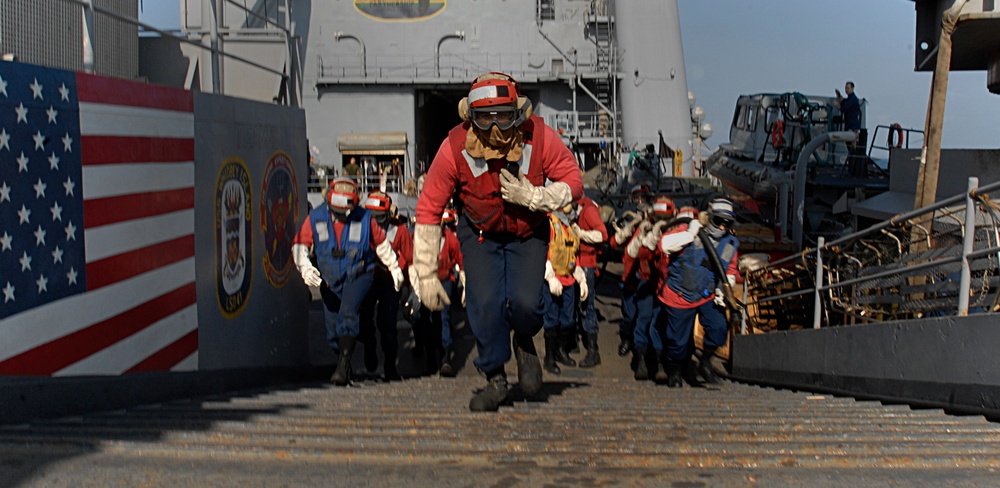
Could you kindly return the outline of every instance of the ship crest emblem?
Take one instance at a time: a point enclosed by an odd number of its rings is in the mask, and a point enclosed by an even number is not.
[[[429,19],[439,14],[445,9],[447,0],[354,0],[354,6],[360,13],[375,20],[388,21],[420,21]]]
[[[294,169],[290,156],[281,150],[272,155],[265,167],[260,200],[260,226],[265,248],[261,254],[265,276],[272,285],[279,288],[285,285],[291,273],[292,266],[291,247],[296,230],[295,226],[298,221],[298,192]]]
[[[251,193],[252,189],[248,170],[244,162],[237,158],[229,158],[222,166],[217,179],[215,204],[216,266],[216,291],[220,309],[226,318],[234,318],[244,309],[250,291],[252,276],[252,230]]]

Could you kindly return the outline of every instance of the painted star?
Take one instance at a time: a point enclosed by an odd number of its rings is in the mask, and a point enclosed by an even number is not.
[[[58,202],[54,202],[53,206],[49,209],[52,214],[52,220],[55,221],[57,220],[62,221],[61,215],[62,209],[59,205]]]
[[[10,148],[9,145],[10,135],[6,133],[5,128],[0,128],[0,149],[6,148],[9,152]]]
[[[18,172],[27,172],[27,165],[29,161],[22,151],[20,155],[16,160],[18,164],[19,170]]]
[[[28,109],[23,106],[23,103],[20,103],[18,107],[14,109],[17,115],[17,119],[15,123],[22,122],[22,121],[27,125],[27,117]]]
[[[58,111],[56,111],[51,105],[46,112],[46,113],[48,117],[48,122],[50,123],[57,124],[56,118],[58,115]]]
[[[69,283],[70,284],[76,284],[77,282],[76,278],[78,274],[72,266],[67,274],[67,276]]]
[[[37,229],[34,233],[34,235],[36,238],[36,246],[45,245],[45,241],[46,231],[39,225]]]
[[[33,93],[33,99],[37,98],[43,100],[42,92],[43,86],[37,82],[37,78],[36,77],[30,87]]]
[[[12,251],[12,242],[13,238],[5,231],[3,236],[0,239],[0,252],[5,251]]]
[[[6,92],[7,82],[3,80],[2,76],[0,76],[0,93],[1,93],[6,97],[8,97],[7,90]]]
[[[62,140],[62,141],[64,145],[64,152],[72,152],[72,144],[73,140],[69,135],[67,132],[63,139]]]
[[[58,171],[59,167],[60,158],[56,156],[54,152],[53,152],[48,159],[48,160],[50,164],[50,169]]]
[[[47,185],[39,178],[37,182],[33,187],[36,193],[36,198],[45,198],[45,192]]]
[[[76,241],[75,237],[76,229],[72,222],[69,222],[66,228],[65,227],[66,239],[67,241],[72,240]]]
[[[5,181],[0,187],[0,203],[6,200],[6,201],[10,202],[10,194],[11,188],[7,185]]]
[[[60,94],[60,98],[64,101],[69,101],[68,94],[69,96],[69,91],[65,85],[66,84],[62,84],[60,88],[58,90]]]
[[[30,223],[30,215],[31,211],[27,209],[23,204],[22,207],[18,212],[19,220],[20,224]]]
[[[21,271],[31,270],[31,265],[32,257],[27,255],[26,251],[25,251],[19,261],[21,265]]]
[[[32,137],[34,141],[36,150],[40,149],[44,149],[45,137],[39,130]]]
[[[44,291],[47,291],[47,283],[48,279],[41,275],[37,281],[36,279],[36,283],[38,287],[38,292],[39,294]]]
[[[73,196],[74,194],[75,183],[73,182],[71,178],[68,177],[67,180],[63,184],[64,187],[66,192],[66,196]]]
[[[15,300],[14,295],[15,288],[11,285],[9,281],[8,281],[3,289],[4,297],[4,303]]]
[[[54,250],[52,252],[53,259],[53,263],[61,263],[62,261],[63,252],[60,247],[56,246]]]

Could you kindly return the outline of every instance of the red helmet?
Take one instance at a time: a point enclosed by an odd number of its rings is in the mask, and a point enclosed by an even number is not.
[[[697,208],[690,206],[685,206],[680,208],[676,215],[676,219],[686,219],[693,220],[698,218],[699,212]]]
[[[481,130],[489,130],[492,124],[502,130],[506,130],[524,121],[523,111],[518,109],[518,95],[517,83],[511,76],[497,72],[491,72],[480,76],[474,81],[467,97],[470,118],[473,124]]]
[[[675,213],[675,208],[674,201],[669,196],[661,195],[656,197],[652,207],[654,216],[666,218],[666,219],[673,218]]]
[[[387,193],[380,191],[370,191],[364,203],[364,208],[376,212],[387,212],[390,210],[392,203],[392,199]]]
[[[359,198],[356,184],[353,179],[346,177],[339,177],[330,181],[326,198],[328,206],[335,211],[344,212],[351,210],[357,205]]]

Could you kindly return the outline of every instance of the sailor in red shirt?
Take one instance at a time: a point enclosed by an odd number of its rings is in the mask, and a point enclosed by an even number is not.
[[[681,226],[664,234],[659,241],[659,249],[670,257],[665,285],[660,288],[659,299],[666,305],[665,348],[668,387],[681,387],[682,372],[689,383],[698,383],[688,367],[693,351],[693,327],[696,315],[704,330],[703,357],[709,360],[699,362],[697,371],[708,384],[720,381],[709,363],[716,349],[724,344],[729,336],[720,279],[707,263],[707,252],[716,252],[731,286],[735,285],[738,268],[738,240],[730,233],[736,217],[732,202],[722,197],[710,201],[705,227],[697,220],[692,220],[688,226]],[[715,247],[706,249],[698,235],[699,231],[707,234],[709,242]]]
[[[376,342],[380,342],[383,355],[383,377],[389,381],[401,379],[396,364],[399,350],[397,319],[400,300],[400,293],[388,269],[380,263],[375,269],[372,287],[362,305],[360,313],[361,333],[359,339],[364,345],[365,368],[372,374],[378,368],[378,358],[376,350]],[[383,191],[371,191],[364,201],[364,208],[370,211],[377,227],[384,231],[392,249],[396,255],[399,267],[405,275],[412,257],[412,236],[406,226],[396,218],[391,197]],[[376,328],[379,333],[379,340],[375,335]]]
[[[601,217],[599,207],[590,198],[583,196],[576,204],[577,219],[572,225],[580,240],[580,248],[577,267],[583,270],[587,287],[591,291],[585,299],[581,300],[580,309],[580,318],[585,336],[584,344],[587,351],[586,357],[580,361],[579,366],[585,368],[593,367],[600,364],[601,360],[598,348],[598,336],[599,328],[596,310],[594,305],[597,268],[597,258],[602,245],[608,240],[607,229]]]
[[[450,310],[454,304],[445,306],[439,311],[431,311],[425,306],[421,306],[414,332],[423,338],[416,342],[423,347],[426,361],[426,372],[431,375],[436,372],[445,377],[455,376],[455,371],[453,363],[454,353],[452,345],[452,334],[450,322]],[[438,262],[437,276],[447,296],[451,298],[455,289],[456,282],[461,285],[463,292],[461,303],[464,307],[465,271],[459,242],[454,229],[457,219],[455,209],[447,208],[442,218],[442,242]]]
[[[459,103],[459,114],[464,122],[453,128],[432,162],[417,204],[414,255],[409,275],[420,300],[431,310],[438,310],[451,302],[436,275],[441,236],[440,222],[445,207],[455,193],[461,206],[458,234],[467,275],[467,320],[477,340],[478,356],[474,363],[487,377],[487,386],[473,396],[468,407],[474,411],[496,411],[509,395],[504,367],[512,352],[510,332],[514,330],[513,351],[518,363],[519,388],[529,397],[541,389],[541,367],[532,338],[542,328],[542,288],[548,236],[546,213],[562,207],[583,195],[582,181],[576,160],[557,134],[538,117],[531,114],[531,101],[520,95],[516,81],[504,73],[487,73],[474,80],[468,96]]]
[[[634,237],[640,224],[646,221],[646,215],[651,207],[653,194],[647,185],[641,184],[633,187],[630,193],[630,202],[635,205],[636,211],[626,211],[619,220],[612,223],[616,231],[610,242],[612,248],[623,251],[623,268],[621,284],[621,307],[622,319],[619,325],[619,331],[620,343],[618,349],[619,356],[625,356],[633,350],[633,337],[636,320],[636,291],[640,282],[638,263],[635,259],[624,252],[628,244]]]
[[[372,285],[376,258],[387,268],[393,280],[394,288],[398,290],[404,281],[404,276],[385,233],[377,224],[367,209],[358,207],[357,184],[349,178],[343,177],[332,180],[324,198],[327,204],[310,211],[293,242],[291,255],[306,285],[319,287],[324,304],[324,313],[328,343],[338,354],[337,368],[331,379],[335,385],[345,386],[351,381],[351,360],[360,330],[359,314],[362,302]],[[315,255],[316,266],[310,260],[310,250]]]
[[[556,362],[571,366],[578,365],[568,354],[567,347],[570,341],[575,341],[576,332],[574,319],[577,302],[577,289],[581,300],[585,300],[589,293],[583,269],[577,266],[580,238],[573,229],[571,219],[575,218],[575,206],[571,204],[549,215],[550,227],[550,240],[548,248],[548,258],[545,264],[545,279],[548,285],[547,290],[543,289],[542,294],[545,311],[543,324],[546,354],[543,367],[552,374],[560,374],[561,370]]]

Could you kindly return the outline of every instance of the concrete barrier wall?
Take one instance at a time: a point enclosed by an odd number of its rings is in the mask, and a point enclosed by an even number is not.
[[[196,166],[195,211],[200,370],[300,365],[307,363],[307,306],[311,296],[297,273],[290,255],[291,240],[306,214],[306,184],[308,158],[305,134],[305,115],[300,109],[203,93],[194,93]]]
[[[995,346],[1000,340],[1000,321],[996,315],[976,315],[967,317],[946,317],[855,326],[829,327],[816,330],[797,330],[735,337],[732,374],[737,378],[760,383],[787,385],[805,390],[826,391],[978,412],[994,415],[1000,414],[1000,356],[995,353]]]

